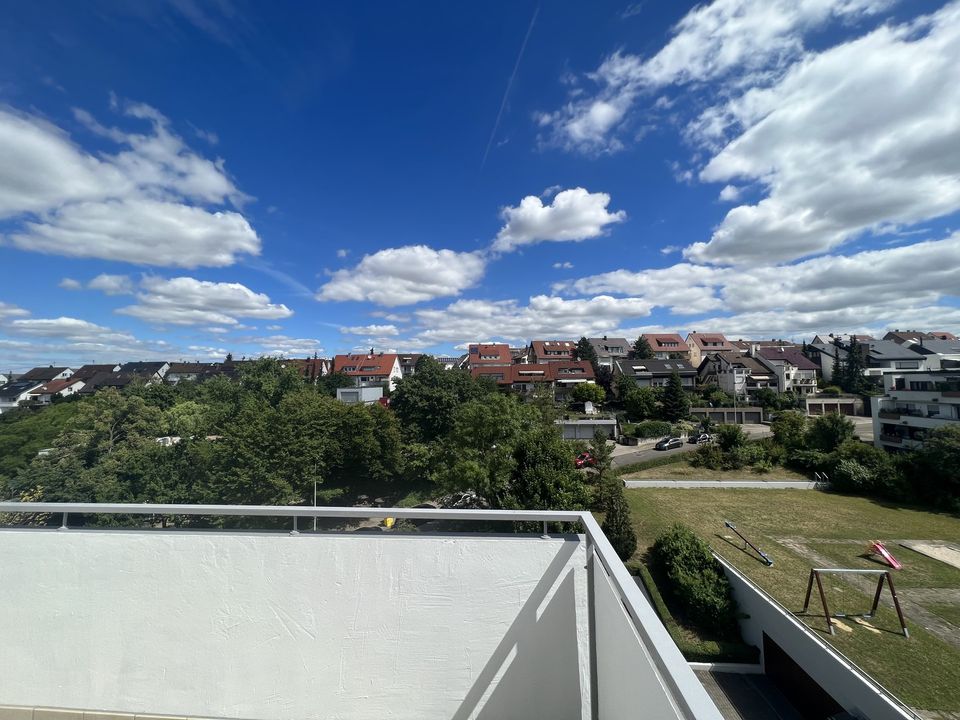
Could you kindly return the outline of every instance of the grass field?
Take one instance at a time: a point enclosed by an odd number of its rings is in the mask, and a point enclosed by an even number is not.
[[[658,479],[674,479],[681,480],[686,479],[709,480],[753,479],[760,480],[788,480],[809,481],[809,477],[782,467],[774,467],[769,472],[760,474],[749,468],[745,468],[738,470],[713,470],[691,466],[687,461],[683,460],[675,463],[623,474],[619,476],[625,480]]]
[[[910,598],[910,587],[960,587],[954,568],[928,564],[936,562],[897,546],[894,539],[957,540],[960,536],[960,519],[954,516],[886,505],[868,499],[815,491],[714,489],[679,490],[667,489],[626,490],[639,540],[638,557],[646,550],[660,532],[678,521],[696,530],[713,548],[793,612],[801,610],[811,563],[805,547],[836,558],[838,564],[850,567],[880,567],[870,559],[860,557],[870,540],[884,540],[908,569],[896,575],[901,597]],[[910,639],[901,636],[895,612],[883,606],[871,622],[874,631],[851,621],[844,623],[850,630],[827,635],[823,618],[812,615],[804,618],[808,625],[911,706],[922,709],[960,711],[960,651],[909,619]],[[861,612],[869,608],[871,597],[839,577],[830,577],[825,586],[833,611]],[[729,538],[723,520],[731,520],[776,561],[770,568],[742,550],[738,538]],[[927,608],[949,622],[956,620],[955,610],[949,605],[937,609]]]

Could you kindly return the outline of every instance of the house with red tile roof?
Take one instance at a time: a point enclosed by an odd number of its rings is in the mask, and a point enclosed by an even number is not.
[[[54,380],[32,391],[30,394],[31,401],[41,405],[46,405],[51,403],[54,397],[68,397],[80,391],[85,385],[84,381],[70,377],[70,378]]]
[[[720,333],[703,333],[695,331],[688,334],[686,340],[690,353],[690,363],[697,369],[706,354],[720,352],[740,353],[740,350],[729,341]]]
[[[333,371],[345,374],[353,378],[357,387],[368,387],[386,384],[392,391],[395,387],[396,381],[402,377],[398,354],[392,353],[371,353],[364,354],[353,354],[335,355],[333,363]]]
[[[644,333],[641,337],[645,338],[654,354],[654,359],[664,360],[671,359],[684,359],[689,360],[690,356],[690,350],[687,344],[679,334],[675,333]]]
[[[468,346],[468,353],[462,367],[472,370],[481,367],[498,367],[509,366],[513,364],[513,359],[508,345],[500,343],[473,343]]]
[[[502,389],[516,392],[525,397],[533,392],[536,387],[546,385],[554,390],[556,402],[566,402],[576,384],[596,382],[593,367],[589,361],[573,361],[569,360],[544,363],[524,363],[507,366],[498,366],[476,367],[471,369],[472,376],[476,378],[487,378],[494,381]]]
[[[817,387],[817,373],[819,366],[804,355],[799,348],[779,347],[762,347],[756,349],[753,357],[775,374],[777,378],[777,389],[781,392],[791,391],[798,395],[804,395],[815,392]]]
[[[528,363],[547,363],[559,361],[571,361],[575,360],[575,354],[577,343],[569,340],[533,340],[530,344],[527,359]]]

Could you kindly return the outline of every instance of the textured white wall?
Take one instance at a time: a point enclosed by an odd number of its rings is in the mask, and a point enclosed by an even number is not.
[[[0,703],[178,715],[272,719],[366,718],[587,718],[590,710],[587,593],[584,544],[575,537],[312,535],[169,532],[0,530]]]

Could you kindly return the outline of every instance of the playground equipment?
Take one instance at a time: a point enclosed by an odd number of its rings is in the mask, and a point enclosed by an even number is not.
[[[747,545],[756,552],[767,566],[773,566],[773,559],[761,550],[740,532],[732,522],[728,521],[724,521],[724,525],[735,533],[739,537],[745,542],[744,551]]]
[[[832,617],[841,618],[848,616],[844,613],[830,614],[821,579],[821,574],[841,574],[846,573],[868,575],[880,575],[870,612],[862,615],[863,618],[871,618],[876,614],[884,582],[886,580],[900,623],[904,637],[909,638],[909,634],[890,572],[886,570],[827,568],[815,568],[811,570],[803,608],[800,614],[806,614],[809,606],[814,581],[816,581],[829,631],[831,635],[835,634]]]
[[[896,570],[902,570],[902,565],[887,549],[881,541],[873,541],[868,547],[868,553],[880,555],[886,563]]]

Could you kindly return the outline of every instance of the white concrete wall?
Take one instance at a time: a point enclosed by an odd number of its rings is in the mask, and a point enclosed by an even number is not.
[[[634,720],[638,718],[655,718],[659,720],[683,717],[664,688],[662,679],[656,671],[654,661],[649,655],[599,559],[592,562],[595,604],[595,624],[597,659],[597,682],[598,716],[606,720]]]
[[[718,557],[730,582],[740,610],[747,617],[739,622],[745,643],[763,648],[763,632],[778,645],[815,681],[842,706],[854,716],[880,720],[908,720],[913,717],[829,645],[821,640],[794,616],[769,598],[748,579],[724,560]]]
[[[257,533],[13,530],[0,531],[0,704],[53,706],[106,711],[259,719],[380,718],[588,718],[591,712],[585,543],[575,536],[541,539],[535,536],[299,535]]]

